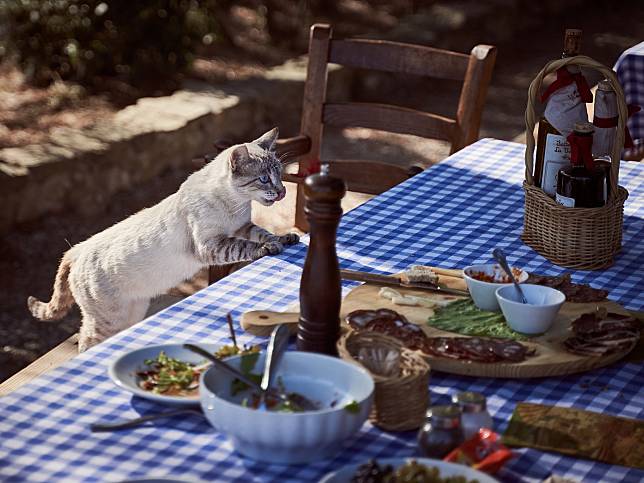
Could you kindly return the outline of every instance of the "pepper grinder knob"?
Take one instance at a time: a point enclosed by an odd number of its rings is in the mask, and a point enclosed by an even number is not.
[[[305,215],[310,227],[310,240],[300,285],[300,314],[298,325],[297,346],[298,350],[316,352],[332,355],[337,355],[336,343],[340,334],[341,281],[336,248],[336,233],[342,214],[341,200],[346,192],[346,186],[343,180],[330,174],[328,164],[323,164],[319,173],[307,177],[304,184],[305,204]]]

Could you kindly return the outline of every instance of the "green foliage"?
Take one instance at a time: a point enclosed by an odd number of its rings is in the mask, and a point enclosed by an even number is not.
[[[217,26],[215,18],[216,0],[195,1],[183,0],[1,0],[0,5],[0,39],[0,52],[13,56],[31,81],[37,84],[47,84],[57,78],[75,81],[85,85],[95,86],[104,77],[116,77],[130,85],[145,86],[163,85],[178,78],[189,66],[195,51],[202,44],[211,43],[216,37]]]

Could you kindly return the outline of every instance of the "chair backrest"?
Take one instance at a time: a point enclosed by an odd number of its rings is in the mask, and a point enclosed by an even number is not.
[[[357,39],[342,40],[332,39],[332,28],[325,24],[317,24],[311,27],[307,76],[305,87],[300,134],[307,136],[311,141],[310,159],[319,158],[323,128],[324,124],[342,127],[362,127],[449,141],[452,153],[477,140],[484,103],[496,56],[496,47],[481,44],[473,48],[470,55],[423,46],[389,41]],[[463,81],[459,102],[455,119],[412,109],[383,104],[365,103],[326,103],[327,71],[328,62],[350,67],[418,75],[436,78]]]

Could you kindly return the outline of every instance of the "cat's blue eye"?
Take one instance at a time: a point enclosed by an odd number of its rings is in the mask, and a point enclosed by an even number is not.
[[[268,175],[262,175],[258,178],[261,183],[264,184],[268,183],[270,178],[269,177]]]

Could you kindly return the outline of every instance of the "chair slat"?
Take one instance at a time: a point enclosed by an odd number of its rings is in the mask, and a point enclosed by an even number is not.
[[[329,62],[351,67],[419,75],[442,79],[463,80],[468,66],[469,56],[461,53],[447,51],[429,47],[382,40],[351,39],[347,40],[330,40]]]
[[[323,123],[340,127],[362,127],[423,137],[451,141],[456,125],[456,121],[442,116],[406,108],[382,104],[362,103],[326,103],[323,110]]]
[[[335,160],[331,161],[326,161],[329,165],[329,170],[332,175],[342,178],[345,182],[349,191],[355,191],[370,194],[379,194],[391,188],[413,176],[416,171],[411,167],[404,167],[384,162],[363,160]]]

